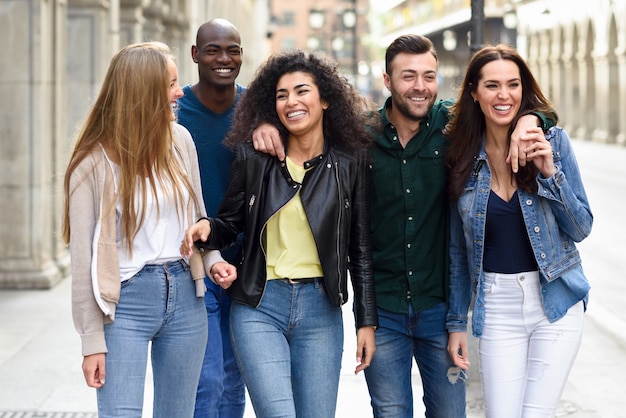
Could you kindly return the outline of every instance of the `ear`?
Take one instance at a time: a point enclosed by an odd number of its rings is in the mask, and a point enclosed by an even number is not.
[[[390,79],[390,75],[388,75],[385,71],[383,74],[383,80],[384,84],[387,89],[387,90],[391,91],[390,84],[391,84]]]
[[[322,108],[323,110],[327,110],[329,108],[329,104],[327,102],[323,101],[322,104]]]

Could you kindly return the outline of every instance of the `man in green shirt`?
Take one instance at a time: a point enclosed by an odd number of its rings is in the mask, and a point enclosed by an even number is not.
[[[391,95],[380,110],[381,126],[374,134],[374,142],[370,148],[373,185],[371,200],[371,225],[379,327],[376,332],[376,353],[365,373],[375,418],[413,418],[413,402],[411,371],[413,358],[418,366],[423,386],[426,417],[441,418],[465,418],[465,372],[454,365],[447,352],[448,333],[445,327],[449,292],[448,269],[448,201],[446,193],[447,174],[444,159],[447,141],[442,131],[448,120],[448,107],[453,101],[437,101],[437,79],[438,57],[430,39],[417,35],[404,35],[393,41],[386,50],[386,68],[384,82]],[[255,148],[285,158],[282,143],[271,138],[270,130],[257,129],[253,136]],[[539,119],[534,115],[526,115],[521,120],[512,136],[516,144],[529,127],[536,127]],[[515,170],[518,163],[517,156],[512,154],[512,165]],[[517,146],[511,146],[512,152],[517,153]],[[519,164],[526,164],[521,154]]]

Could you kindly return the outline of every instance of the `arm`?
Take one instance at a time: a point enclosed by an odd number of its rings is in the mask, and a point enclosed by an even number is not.
[[[252,138],[254,147],[257,151],[276,156],[282,161],[285,159],[285,152],[284,145],[280,137],[278,130],[272,125],[268,123],[262,123],[253,131]]]
[[[560,229],[575,242],[580,242],[590,234],[593,222],[593,217],[583,183],[575,155],[568,135],[561,129],[553,129],[549,134],[551,149],[549,159],[554,155],[559,157],[555,162],[556,168],[552,176],[546,177],[542,174],[538,175],[537,180],[539,188],[538,194],[547,200],[558,224]]]
[[[364,150],[358,157],[357,170],[352,192],[352,212],[350,230],[349,259],[349,267],[354,295],[354,309],[357,330],[365,326],[378,327],[378,320],[376,304],[371,243],[370,203],[371,179],[371,172],[367,167],[367,155]]]
[[[75,327],[81,338],[83,356],[99,353],[107,353],[107,348],[104,336],[104,314],[95,300],[92,276],[92,260],[93,243],[97,219],[100,215],[100,201],[101,191],[96,182],[97,174],[103,170],[98,170],[91,158],[87,157],[76,169],[70,178],[69,193],[70,248],[72,280],[72,314]]]
[[[448,352],[454,364],[466,371],[469,367],[469,354],[467,346],[467,326],[469,305],[471,300],[471,279],[469,275],[468,256],[463,229],[463,223],[456,204],[451,204],[450,211],[450,257],[451,261],[450,270],[450,295],[449,308],[446,320],[446,326],[449,332]]]
[[[226,248],[235,242],[239,233],[243,232],[245,226],[246,196],[246,182],[247,160],[243,144],[235,148],[235,157],[231,165],[230,182],[220,207],[216,218],[201,218],[186,231],[180,249],[181,256],[191,256],[194,244],[201,251]]]

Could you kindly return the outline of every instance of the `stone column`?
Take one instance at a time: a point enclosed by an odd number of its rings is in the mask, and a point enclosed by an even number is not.
[[[605,53],[600,56],[596,56],[593,61],[595,80],[593,81],[594,85],[595,102],[608,105],[610,73],[609,68],[609,58]],[[609,112],[608,107],[600,110],[596,107],[588,107],[589,110],[595,113],[595,121],[594,125],[590,125],[591,140],[604,143],[609,142],[608,122]]]
[[[120,47],[143,40],[143,26],[145,22],[145,19],[143,15],[142,0],[121,0],[120,19]]]
[[[616,136],[616,143],[622,145],[626,145],[626,49],[622,48],[616,51],[617,56],[618,76],[619,83],[618,90],[611,93],[616,94],[619,98],[619,109],[618,124],[619,122],[618,133]]]
[[[0,37],[3,41],[3,59],[0,64],[0,71],[4,81],[0,86],[1,97],[5,98],[0,115],[0,183],[0,275],[0,288],[49,288],[62,279],[67,271],[68,263],[67,251],[58,241],[60,218],[58,188],[60,184],[59,143],[66,130],[66,120],[63,110],[64,90],[64,56],[65,2],[61,0],[4,0],[0,5]]]
[[[594,105],[593,81],[594,81],[593,65],[588,51],[583,51],[578,54],[579,81],[580,91],[578,114],[578,119],[580,123],[576,132],[570,133],[575,137],[584,140],[591,140],[593,125],[589,123],[594,121],[593,113]]]

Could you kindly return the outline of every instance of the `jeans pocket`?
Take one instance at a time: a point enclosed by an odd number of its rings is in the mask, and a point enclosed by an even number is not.
[[[497,275],[496,273],[492,273],[484,272],[483,275],[483,290],[484,294],[490,294],[494,292],[496,287],[497,287]]]

